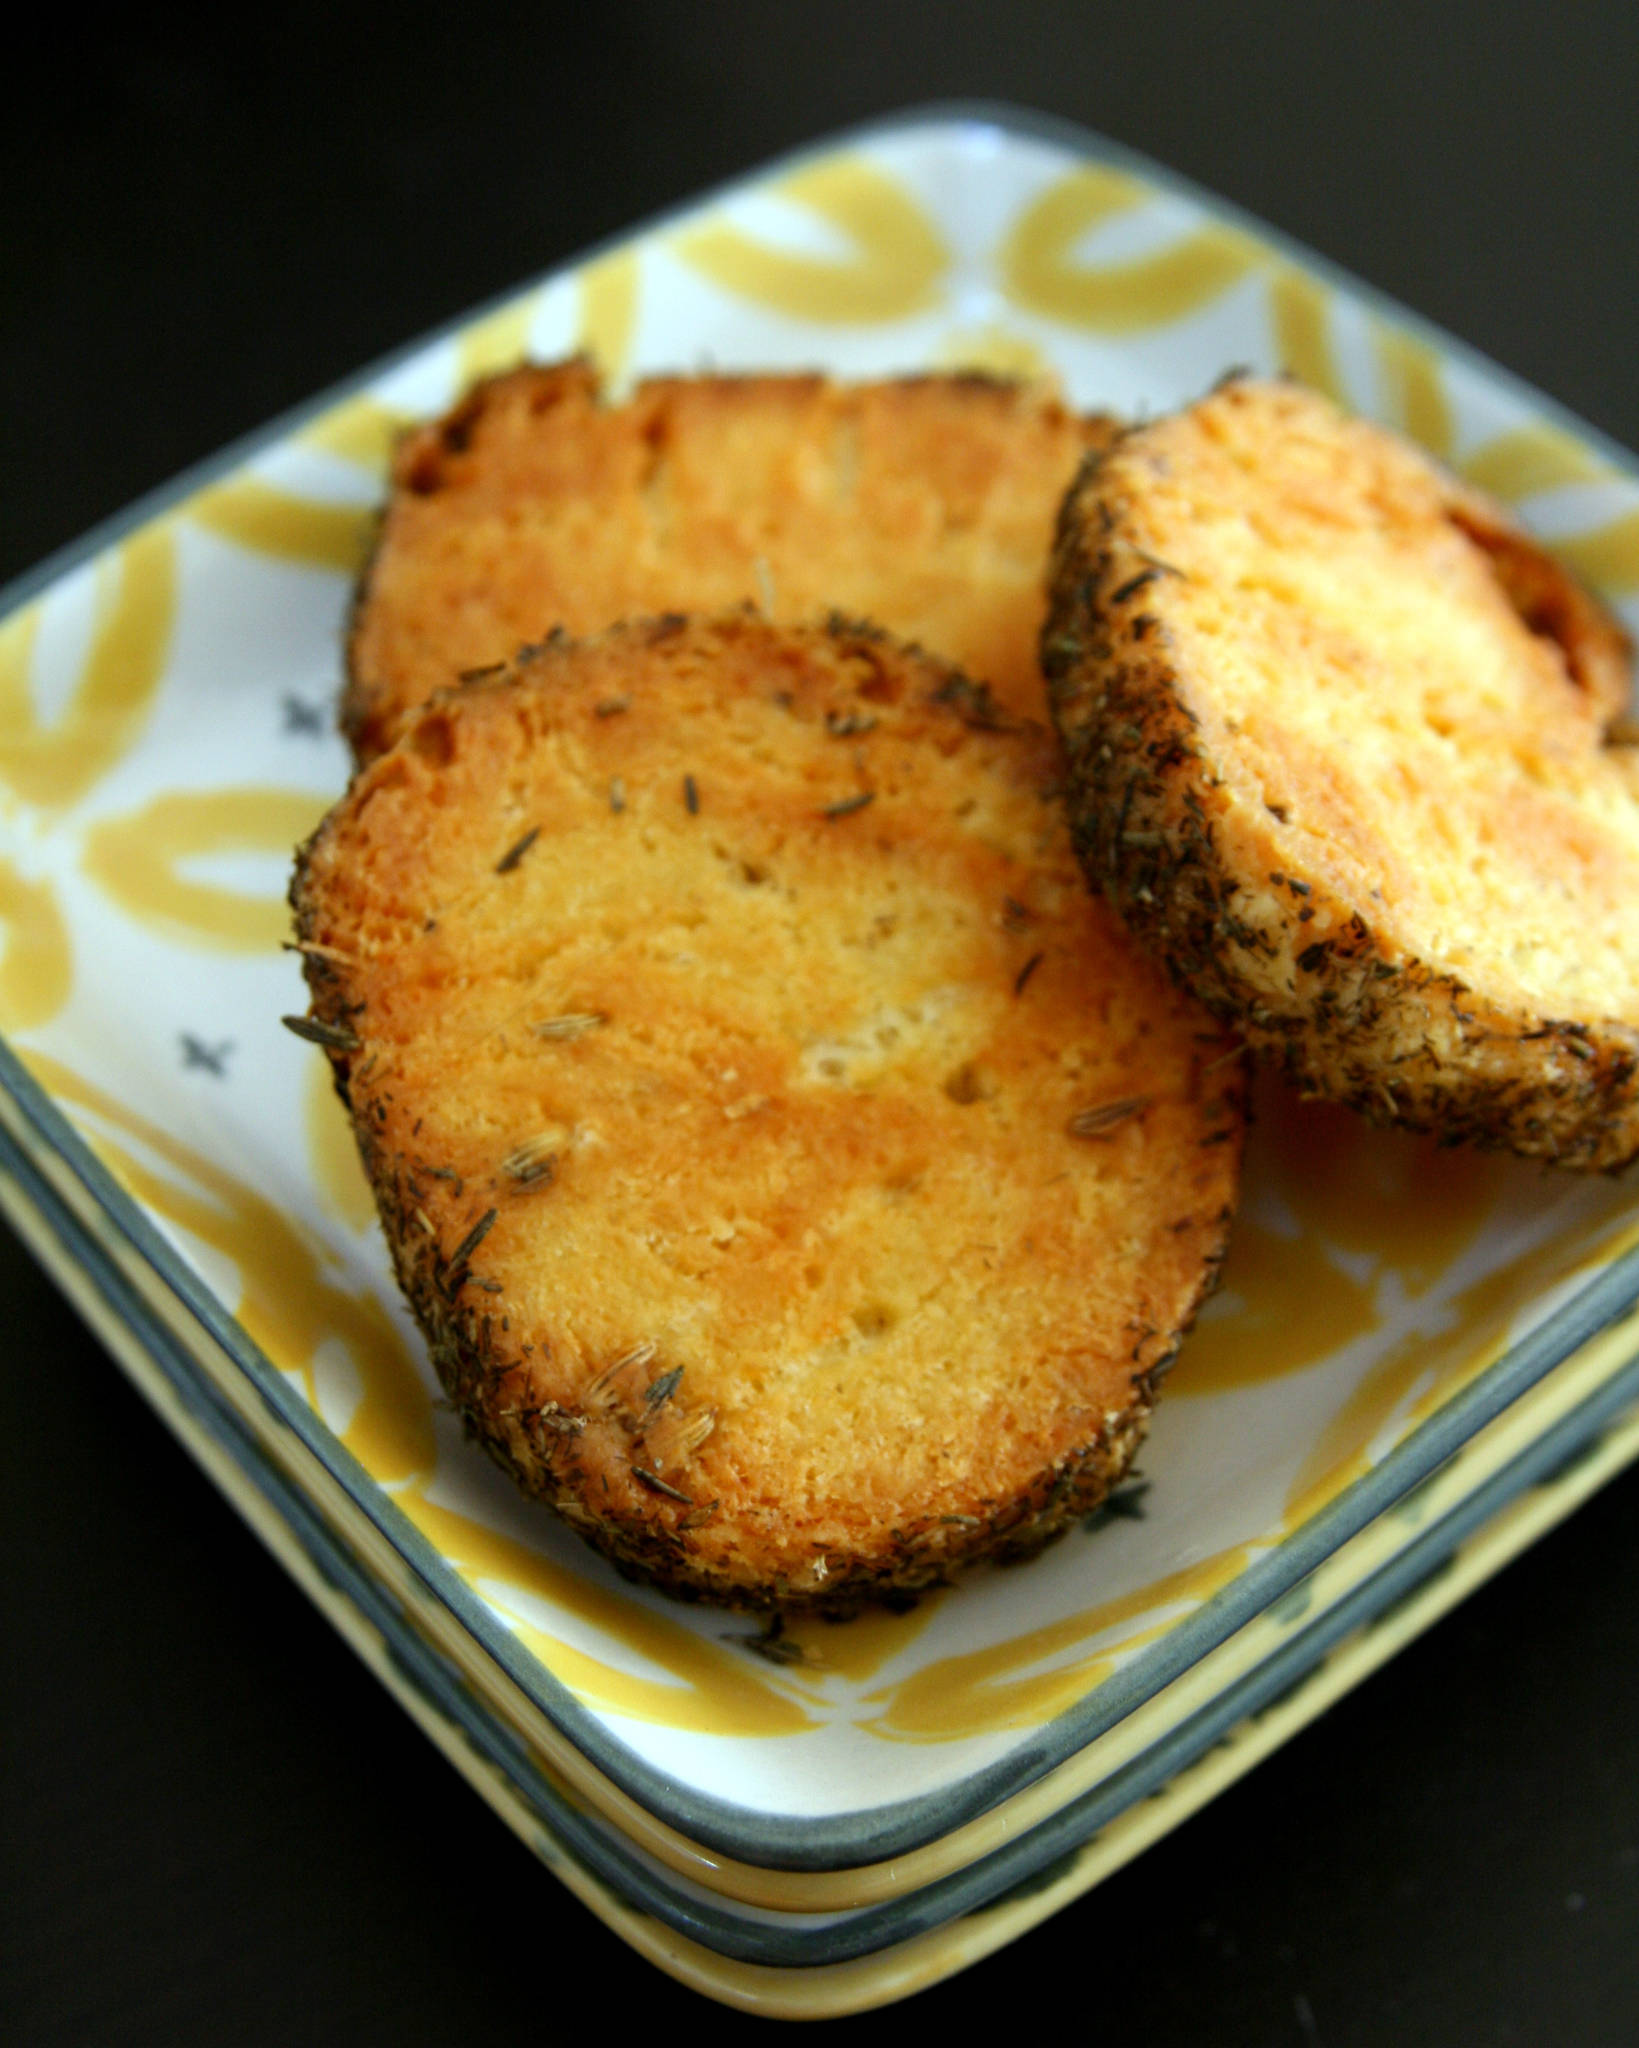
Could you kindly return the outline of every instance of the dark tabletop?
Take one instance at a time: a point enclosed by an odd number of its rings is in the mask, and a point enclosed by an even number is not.
[[[1639,445],[1639,365],[1632,284],[1639,241],[1639,12],[1631,6],[1443,5],[1397,15],[1369,6],[968,4],[603,4],[257,11],[253,27],[98,29],[83,10],[41,10],[30,47],[7,53],[0,315],[0,581],[139,494],[385,350],[694,190],[858,118],[933,99],[982,96],[1067,115],[1178,167],[1475,343],[1630,445]],[[643,2040],[696,2019],[736,2037],[759,2022],[708,2007],[632,1957],[513,1840],[290,1586],[9,1237],[0,1235],[0,1481],[6,1554],[0,1786],[0,2010],[8,2038],[31,2043],[497,2043],[539,2039],[576,2009]],[[907,2006],[846,2022],[862,2035],[975,2021],[1130,2045],[1639,2042],[1639,1603],[1629,1595],[1639,1534],[1639,1472],[1609,1489],[1232,1792],[1036,1933]]]

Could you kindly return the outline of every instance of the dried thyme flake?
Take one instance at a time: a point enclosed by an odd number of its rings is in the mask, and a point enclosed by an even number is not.
[[[1069,1135],[1078,1139],[1089,1140],[1101,1138],[1128,1122],[1149,1106],[1150,1098],[1144,1094],[1119,1099],[1084,1110],[1071,1117],[1066,1127]]]
[[[972,729],[1001,733],[1019,730],[1019,722],[997,703],[988,685],[975,683],[965,675],[955,674],[934,693],[934,701],[950,707],[962,721]]]
[[[530,1027],[536,1037],[553,1041],[564,1041],[576,1039],[606,1024],[609,1020],[606,1012],[590,1012],[566,1013],[537,1022]]]
[[[1158,579],[1162,572],[1159,567],[1151,565],[1129,578],[1111,593],[1110,602],[1116,604],[1125,603],[1149,584]]]
[[[648,1468],[634,1464],[631,1468],[634,1477],[648,1490],[692,1508],[695,1504],[693,1497],[675,1487]]]
[[[839,819],[860,811],[872,803],[875,797],[875,791],[862,791],[849,798],[839,800],[823,808],[821,815],[828,819]]]
[[[1025,962],[1015,977],[1013,988],[1015,997],[1022,995],[1028,984],[1045,957],[1043,952],[1038,951]]]
[[[765,616],[772,617],[777,605],[776,586],[770,565],[763,555],[754,556],[752,565],[759,591],[760,606]]]
[[[452,1271],[465,1266],[474,1252],[489,1233],[498,1219],[499,1211],[492,1206],[473,1226],[444,1263]]]
[[[692,1456],[714,1432],[717,1420],[717,1410],[708,1407],[697,1410],[691,1415],[676,1434],[670,1452],[680,1458]]]
[[[584,1391],[583,1399],[590,1402],[601,1396],[624,1371],[647,1363],[653,1358],[658,1347],[653,1339],[645,1340],[630,1348],[605,1367],[589,1382]]]
[[[504,1158],[500,1170],[518,1185],[527,1187],[550,1183],[555,1176],[558,1160],[557,1152],[548,1148],[550,1140],[537,1138],[525,1142]]]
[[[281,1018],[283,1026],[298,1037],[331,1050],[348,1051],[358,1050],[362,1042],[350,1027],[305,1016],[286,1015]]]
[[[558,1403],[549,1401],[543,1404],[537,1414],[537,1419],[541,1425],[561,1435],[579,1435],[585,1431],[587,1417],[579,1412],[562,1408]]]
[[[853,710],[842,712],[830,708],[825,715],[825,729],[830,736],[838,738],[854,737],[868,733],[876,727],[879,721],[875,715]]]
[[[499,875],[509,875],[541,835],[540,825],[532,825],[522,838],[514,841],[495,864],[495,872]]]
[[[605,719],[623,714],[630,708],[632,701],[630,694],[625,694],[605,698],[597,702],[594,707],[594,715],[600,719]]]
[[[690,816],[698,815],[700,807],[698,787],[692,774],[685,774],[683,778],[683,791],[685,806]]]
[[[518,1421],[528,1427],[544,1429],[560,1435],[580,1435],[585,1429],[586,1417],[578,1412],[564,1409],[556,1401],[548,1400],[536,1405],[517,1404],[494,1411],[500,1419]]]
[[[284,942],[283,950],[293,951],[306,957],[344,966],[356,966],[360,964],[357,957],[331,945],[312,941]]]
[[[1186,571],[1176,565],[1161,558],[1140,547],[1133,546],[1132,552],[1158,575],[1171,576],[1187,582],[1192,580]]]
[[[616,776],[611,779],[609,786],[609,804],[611,811],[617,814],[623,812],[626,806],[626,796],[623,778]]]
[[[682,1378],[684,1368],[678,1365],[651,1383],[645,1393],[645,1408],[651,1412],[662,1406],[675,1392]]]

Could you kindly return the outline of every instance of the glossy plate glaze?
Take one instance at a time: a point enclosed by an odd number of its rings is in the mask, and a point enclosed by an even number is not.
[[[1623,1183],[1557,1181],[1516,1163],[1438,1151],[1266,1094],[1225,1284],[1173,1374],[1138,1478],[1099,1521],[1023,1571],[980,1573],[904,1616],[794,1627],[772,1645],[751,1625],[629,1588],[458,1440],[398,1301],[322,1060],[277,1026],[304,998],[282,940],[288,854],[346,780],[331,718],[343,617],[393,434],[489,367],[588,346],[616,380],[655,369],[806,365],[859,375],[959,364],[1057,373],[1077,403],[1150,412],[1194,396],[1231,364],[1291,368],[1360,409],[1391,421],[1506,498],[1639,624],[1639,485],[1632,462],[1493,369],[1257,227],[1094,139],[997,112],[953,110],[882,125],[747,180],[415,348],[132,513],[14,591],[0,631],[0,1108],[15,1145],[284,1477],[450,1656],[468,1689],[617,1837],[758,1911],[852,1912],[933,1883],[991,1853],[985,1826],[1034,1827],[1182,1725],[1192,1673],[1236,1679],[1277,1647],[1282,1602],[1317,1568],[1378,1570],[1395,1541],[1388,1514],[1639,1295],[1639,1201]]]

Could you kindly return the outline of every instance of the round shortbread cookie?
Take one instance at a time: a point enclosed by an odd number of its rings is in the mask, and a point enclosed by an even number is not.
[[[1401,440],[1290,384],[1231,380],[1190,410],[1132,431],[1084,468],[1062,511],[1043,657],[1068,758],[1073,833],[1085,868],[1156,957],[1298,1085],[1385,1121],[1586,1168],[1617,1168],[1639,1151],[1639,764],[1626,721],[1630,651],[1618,624],[1508,515]]]
[[[849,1607],[931,1584],[972,1558],[1026,1554],[1094,1505],[1130,1461],[1157,1385],[1218,1266],[1236,1193],[1244,1117],[1242,1065],[1205,1015],[1146,960],[1078,873],[1056,796],[1057,747],[958,674],[855,624],[796,630],[738,615],[702,623],[666,618],[544,648],[512,669],[436,699],[358,779],[303,853],[292,895],[314,1008],[299,1027],[326,1046],[352,1117],[400,1275],[450,1397],[498,1461],[626,1567],[680,1592],[755,1606]]]
[[[1036,655],[1054,513],[1085,452],[1110,438],[1112,422],[1074,414],[1047,388],[974,374],[929,375],[847,385],[814,374],[649,378],[621,404],[605,403],[592,364],[581,360],[521,369],[481,382],[444,418],[412,432],[399,447],[379,541],[360,585],[349,641],[343,723],[361,761],[384,748],[418,705],[470,668],[508,659],[555,628],[586,636],[621,620],[677,609],[716,613],[750,601],[779,621],[815,623],[836,608],[871,619],[986,681],[1009,708],[1047,719]]]

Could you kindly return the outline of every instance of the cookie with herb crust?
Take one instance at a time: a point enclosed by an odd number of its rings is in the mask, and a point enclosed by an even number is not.
[[[1099,1500],[1130,1461],[1159,1382],[1217,1267],[1236,1193],[1243,1124],[1242,1067],[1209,1019],[1141,956],[1077,871],[1056,794],[1057,746],[957,672],[849,622],[789,630],[743,614],[628,624],[585,644],[562,639],[425,707],[351,788],[302,854],[292,894],[313,1009],[296,1027],[326,1047],[352,1118],[399,1273],[451,1398],[493,1457],[628,1570],[684,1594],[754,1607],[845,1610],[940,1582],[968,1560],[1030,1553]]]
[[[1385,1121],[1592,1170],[1621,1167],[1639,1148],[1639,767],[1626,714],[1630,650],[1620,626],[1512,517],[1401,440],[1293,384],[1234,379],[1185,412],[1130,431],[1083,469],[1060,517],[1043,662],[1068,755],[1073,831],[1085,868],[1159,960],[1298,1085]]]
[[[412,709],[463,671],[507,659],[557,626],[577,635],[674,608],[704,613],[750,602],[783,621],[816,621],[837,607],[919,642],[988,683],[1006,704],[1045,719],[1035,646],[1044,609],[1043,576],[1056,508],[1085,451],[1109,438],[1110,422],[1076,416],[1046,388],[974,374],[930,375],[846,386],[814,374],[650,378],[622,404],[605,403],[592,364],[577,358],[551,367],[525,367],[480,383],[445,417],[412,433],[398,448],[381,536],[360,586],[350,633],[343,724],[361,761],[388,744]]]

